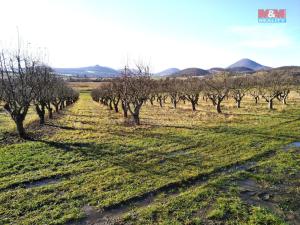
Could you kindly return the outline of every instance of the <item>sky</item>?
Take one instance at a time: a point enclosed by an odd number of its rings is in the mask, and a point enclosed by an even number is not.
[[[24,48],[37,49],[47,55],[46,60],[53,67],[79,67],[97,65],[111,67],[117,69],[122,68],[128,63],[143,62],[149,64],[154,73],[172,67],[182,69],[190,67],[196,67],[206,69],[213,67],[226,67],[242,58],[249,58],[264,65],[275,67],[286,65],[300,65],[300,0],[84,0],[0,0],[0,48],[14,48],[17,42],[18,32]],[[258,23],[257,13],[258,9],[287,9],[287,23]]]

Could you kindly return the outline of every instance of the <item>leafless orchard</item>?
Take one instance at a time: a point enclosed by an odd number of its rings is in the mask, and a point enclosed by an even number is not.
[[[91,94],[93,100],[108,106],[112,110],[119,111],[118,107],[121,103],[124,117],[128,117],[128,110],[131,114],[135,125],[140,125],[140,110],[144,103],[149,101],[152,106],[156,100],[162,108],[168,98],[175,109],[180,101],[185,103],[189,102],[193,111],[197,109],[198,102],[202,100],[210,101],[215,108],[217,113],[222,113],[222,104],[225,99],[232,98],[235,102],[237,108],[240,108],[243,100],[246,95],[251,96],[257,104],[260,99],[266,102],[269,110],[273,110],[274,100],[279,100],[282,104],[286,104],[290,91],[293,89],[297,90],[298,78],[287,71],[263,71],[250,75],[226,72],[219,73],[203,77],[189,77],[185,79],[169,78],[157,80],[151,79],[148,67],[138,65],[137,69],[131,70],[126,67],[121,77],[113,80],[108,84],[93,90]]]
[[[65,81],[54,74],[51,68],[44,63],[19,49],[15,52],[2,50],[0,54],[0,101],[4,103],[4,108],[9,114],[16,125],[19,136],[23,138],[27,137],[24,126],[24,121],[27,115],[29,108],[33,105],[39,117],[41,125],[45,124],[45,119],[46,111],[47,109],[50,120],[53,116],[53,105],[56,112],[73,103],[78,99],[79,93],[70,88],[66,85]]]

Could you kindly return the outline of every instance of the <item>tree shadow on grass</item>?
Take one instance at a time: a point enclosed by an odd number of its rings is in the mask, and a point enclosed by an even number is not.
[[[193,130],[201,128],[198,126],[192,126],[176,125],[163,125],[152,123],[147,123],[144,125],[147,125],[153,128],[161,128],[161,127],[165,128],[169,128],[184,129]]]
[[[282,122],[277,124],[266,127],[265,128],[266,132],[261,132],[255,129],[256,128],[242,127],[235,127],[223,125],[218,125],[213,127],[193,126],[170,125],[164,125],[151,123],[148,125],[154,128],[165,128],[184,129],[189,130],[197,132],[195,133],[191,133],[191,135],[196,135],[198,131],[204,132],[208,134],[227,134],[241,136],[247,136],[252,135],[257,137],[261,137],[266,139],[281,140],[287,140],[294,139],[299,140],[300,136],[295,135],[283,134],[275,134],[273,135],[267,132],[268,130],[274,131],[274,128],[279,128],[283,125],[289,124],[300,120],[300,118],[295,118],[297,119]]]
[[[32,141],[40,142],[52,147],[68,152],[73,152],[80,155],[85,158],[82,160],[102,160],[113,166],[121,167],[130,173],[134,173],[142,171],[147,171],[149,174],[159,176],[165,176],[155,167],[160,165],[167,160],[170,163],[175,165],[181,162],[174,152],[178,152],[182,153],[196,147],[200,146],[197,142],[192,142],[190,138],[179,136],[181,135],[167,134],[164,135],[159,134],[150,137],[157,139],[157,143],[162,142],[162,145],[166,144],[177,143],[184,146],[182,148],[174,147],[174,151],[172,151],[172,147],[168,146],[169,150],[165,152],[161,150],[161,145],[153,145],[153,140],[149,140],[149,147],[143,143],[143,147],[138,144],[131,144],[124,142],[118,144],[106,143],[80,142],[60,142],[41,139],[32,139]],[[153,161],[149,164],[147,159],[152,159]],[[191,160],[186,159],[186,164]],[[162,141],[166,140],[168,138],[168,143]]]
[[[259,137],[264,138],[267,140],[269,139],[278,140],[288,140],[290,141],[291,139],[296,140],[294,139],[298,140],[300,137],[300,136],[289,135],[287,134],[276,134],[272,135],[272,134],[266,132],[262,132],[258,131],[253,128],[238,128],[226,126],[217,126],[215,127],[205,128],[201,128],[205,131],[211,132],[216,134],[219,133],[235,135],[240,136],[247,136],[251,135]],[[269,129],[266,128],[266,130],[269,130]],[[271,130],[271,131],[275,131],[273,130]]]
[[[80,155],[93,159],[98,159],[108,154],[108,151],[104,151],[110,146],[107,144],[97,144],[93,143],[77,142],[64,142],[50,141],[42,139],[36,139],[32,138],[31,141],[40,142],[45,144],[49,146],[49,147],[53,147],[67,152],[71,152],[72,151],[76,153],[80,153]]]
[[[47,123],[44,125],[51,127],[53,127],[66,130],[76,130],[78,129],[73,127],[67,126],[53,124]]]
[[[161,164],[158,159],[162,156],[151,152],[147,153],[147,147],[142,149],[136,145],[127,145],[131,150],[130,152],[126,151],[123,152],[118,150],[121,145],[116,145],[112,146],[112,143],[104,143],[66,142],[58,142],[42,140],[36,140],[44,143],[50,146],[67,151],[73,151],[80,154],[90,160],[96,160],[100,159],[108,163],[110,168],[119,167],[132,174],[132,177],[125,181],[128,182],[132,182],[132,186],[137,185],[134,181],[134,179],[139,179],[147,173],[146,181],[153,181],[153,183],[163,180],[166,181],[158,185],[145,186],[145,190],[141,194],[129,195],[128,199],[118,200],[104,208],[107,210],[122,207],[122,205],[128,205],[135,202],[142,201],[152,195],[176,190],[180,188],[190,187],[205,179],[209,179],[213,175],[223,171],[232,172],[230,169],[234,168],[238,168],[239,162],[243,165],[248,162],[255,162],[266,156],[265,153],[257,154],[248,159],[241,161],[243,162],[229,161],[221,167],[217,165],[212,166],[211,172],[201,173],[184,178],[182,178],[172,171],[174,165],[178,165],[178,171],[183,170],[189,162],[177,157],[170,157],[166,160],[173,162],[173,166],[168,168],[158,167],[156,166]],[[157,138],[157,142],[168,139],[172,143],[177,143],[189,145],[197,142],[188,137],[173,133],[153,133],[149,132],[144,135],[154,135],[153,138]],[[262,134],[246,128],[240,129],[228,127],[218,127],[216,128],[205,128],[208,132],[225,134],[230,133],[242,135],[248,135],[249,130],[256,135],[260,136],[262,135],[267,138],[266,134]],[[109,185],[105,191],[110,192],[108,191],[118,188],[122,192],[122,183],[119,188],[113,185]],[[137,135],[133,131],[130,135]],[[276,137],[276,139],[285,138],[283,137]],[[186,151],[189,149],[182,149],[181,151]],[[123,176],[118,174],[115,176]]]
[[[82,117],[91,118],[95,118],[95,116],[93,115],[77,114],[67,113],[63,115],[65,115],[75,117]]]
[[[157,132],[153,132],[153,130],[144,130],[144,133],[123,131],[111,131],[110,134],[114,136],[108,143],[83,142],[60,142],[44,140],[36,140],[58,149],[65,151],[71,151],[84,157],[84,160],[101,160],[108,163],[110,165],[120,167],[133,174],[143,171],[147,172],[151,178],[152,176],[171,179],[172,172],[160,166],[167,160],[168,162],[168,166],[182,165],[184,169],[184,164],[187,165],[192,162],[190,161],[187,155],[186,159],[179,160],[180,157],[176,157],[176,154],[184,154],[193,148],[199,148],[199,151],[208,143],[209,139],[199,140],[193,136],[176,134],[176,131],[165,133],[163,131]],[[255,140],[255,137],[263,138],[262,142],[265,142],[271,139],[278,140],[285,140],[298,139],[298,136],[286,135],[274,135],[267,133],[260,132],[254,129],[248,128],[236,128],[225,126],[216,126],[218,127],[205,128],[201,128],[201,133],[227,135],[236,135],[248,137],[251,134]],[[138,142],[141,137],[144,138],[142,143]],[[120,137],[123,141],[114,142],[114,140],[120,140]],[[161,147],[165,145],[167,146],[168,150]],[[176,144],[183,146],[178,148]],[[172,151],[172,147],[174,144],[174,151]],[[128,137],[128,143],[126,140]],[[201,155],[200,151],[199,156]]]
[[[90,131],[97,131],[96,129],[88,128],[82,128],[67,126],[54,124],[46,123],[45,126],[47,126],[61,129],[66,130],[72,130],[76,131],[74,130]]]
[[[2,132],[0,135],[0,147],[6,146],[12,144],[22,143],[26,141],[25,139],[20,138],[17,132]]]

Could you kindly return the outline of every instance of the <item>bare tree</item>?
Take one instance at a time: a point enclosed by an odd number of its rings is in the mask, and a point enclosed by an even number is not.
[[[52,118],[52,110],[50,102],[55,90],[55,89],[52,87],[56,85],[55,80],[56,82],[55,76],[52,72],[52,69],[49,67],[44,65],[40,65],[42,66],[37,67],[37,71],[36,75],[33,80],[34,82],[34,86],[33,90],[34,94],[34,103],[36,111],[40,119],[40,123],[41,125],[45,124],[45,117],[46,109],[48,109],[49,113],[49,117]]]
[[[118,80],[113,80],[112,82],[108,83],[105,84],[101,86],[100,90],[97,92],[100,102],[109,107],[110,110],[115,110],[116,113],[120,112],[119,111],[118,104],[119,106],[120,98],[120,81]]]
[[[278,100],[282,102],[282,104],[286,105],[287,104],[287,100],[291,90],[293,84],[295,80],[293,77],[286,72],[283,72],[281,76],[282,76],[282,79],[281,90],[278,96],[277,97]]]
[[[117,79],[115,82],[116,82],[117,91],[118,91],[121,104],[121,106],[123,113],[124,118],[127,118],[128,116],[128,93],[126,84],[127,76],[127,68],[125,67],[124,73],[122,77]]]
[[[79,98],[79,92],[74,90],[74,89],[71,88],[67,86],[65,87],[67,92],[66,95],[66,100],[65,105],[68,106],[69,106],[75,103]]]
[[[149,67],[141,64],[137,64],[137,69],[131,71],[127,66],[122,73],[122,77],[114,80],[110,83],[92,91],[91,94],[93,100],[99,102],[112,108],[113,103],[116,113],[119,102],[121,102],[124,117],[128,117],[128,110],[133,118],[134,123],[139,126],[140,122],[140,110],[143,104],[146,102],[150,95],[153,88],[153,80],[150,79]]]
[[[150,94],[149,98],[150,104],[153,105],[154,105],[154,102],[156,98],[156,95],[154,91]],[[155,86],[153,90],[156,88]]]
[[[186,100],[187,100],[191,103],[192,107],[192,110],[195,111],[196,109],[196,105],[198,104],[200,93],[202,89],[202,85],[200,79],[198,78],[192,78],[190,77],[185,80],[184,79],[183,88],[183,92]]]
[[[215,75],[204,79],[205,85],[205,93],[207,96],[212,102],[214,106],[215,106],[218,113],[222,113],[221,106],[221,104],[224,99],[228,94],[230,89],[230,85],[229,76],[231,74],[225,73],[220,73],[222,74]]]
[[[116,80],[112,82],[110,87],[111,93],[111,100],[114,107],[115,112],[118,113],[119,111],[118,106],[121,99],[121,95],[120,92],[121,86],[119,81],[117,80]]]
[[[155,86],[155,90],[154,88],[155,92],[157,101],[159,103],[160,107],[163,107],[163,103],[165,103],[168,96],[167,91],[166,93],[167,89],[167,83],[166,81],[161,79],[161,80],[156,81]]]
[[[186,96],[184,94],[180,96],[180,100],[182,100],[183,104],[186,104],[186,100],[187,100]]]
[[[236,76],[231,78],[231,86],[230,84],[231,90],[230,88],[231,95],[235,101],[236,103],[237,108],[240,108],[241,102],[244,97],[246,94],[249,88],[249,83],[247,77],[240,76]]]
[[[177,108],[177,105],[181,99],[181,98],[183,95],[183,82],[181,80],[174,78],[172,79],[167,80],[168,87],[167,88],[169,95],[171,99],[171,101],[175,109]]]
[[[151,83],[153,82],[150,78],[150,74],[149,67],[141,64],[136,64],[137,70],[135,71],[131,71],[126,75],[128,76],[123,77],[123,81],[124,89],[126,89],[126,95],[127,107],[133,118],[135,124],[138,125],[140,124],[140,111],[142,106],[146,101],[151,93],[152,89],[152,87]]]
[[[268,107],[271,111],[272,110],[274,109],[273,104],[274,99],[278,98],[278,97],[282,91],[282,85],[285,83],[286,77],[279,73],[275,71],[273,72],[266,72],[261,75],[259,80],[260,82],[260,90],[262,97],[268,103]]]
[[[60,114],[59,113],[61,103],[63,100],[64,99],[60,96],[63,96],[65,91],[64,89],[65,87],[64,81],[62,79],[58,79],[56,83],[56,87],[55,92],[54,92],[52,97],[51,98],[51,103],[55,108],[56,113]]]
[[[105,84],[100,87],[102,88],[94,89],[91,94],[93,99],[98,102],[102,103],[103,105],[108,106],[110,110],[114,109],[112,107],[111,95],[110,88],[110,84]]]
[[[3,49],[0,56],[0,72],[1,76],[0,80],[2,88],[2,99],[5,103],[4,108],[10,115],[15,123],[20,137],[25,138],[26,135],[23,123],[27,114],[30,104],[34,97],[33,88],[33,79],[36,74],[36,69],[39,64],[39,62],[31,57],[22,52],[19,48],[15,53],[5,52]]]

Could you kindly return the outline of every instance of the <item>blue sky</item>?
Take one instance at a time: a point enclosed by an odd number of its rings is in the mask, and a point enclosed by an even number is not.
[[[177,67],[182,69],[188,67],[199,67],[205,69],[216,66],[225,67],[242,58],[249,58],[269,66],[294,65],[300,65],[300,0],[256,0],[252,1],[224,0],[197,1],[193,0],[97,0],[30,0],[26,1],[18,0],[0,0],[1,11],[0,18],[3,22],[0,36],[1,46],[13,46],[16,39],[16,27],[18,27],[24,43],[30,42],[30,46],[43,48],[47,52],[49,64],[55,67],[75,67],[93,65],[97,64],[117,68],[123,67],[127,62],[143,61],[150,64],[154,72],[171,67]],[[287,9],[287,23],[277,24],[261,24],[257,22],[257,9]],[[12,7],[15,11],[14,18],[10,17]]]

